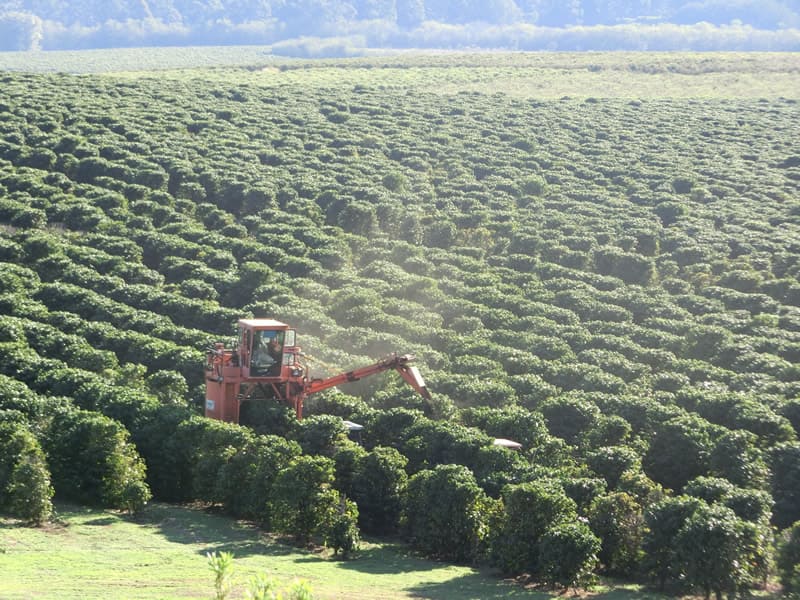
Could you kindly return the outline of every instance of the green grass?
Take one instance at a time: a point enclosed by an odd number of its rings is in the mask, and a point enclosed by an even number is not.
[[[39,72],[104,73],[115,76],[193,79],[198,78],[229,84],[243,83],[271,87],[304,87],[346,89],[362,86],[390,89],[410,89],[445,94],[469,93],[502,94],[520,98],[554,99],[566,96],[616,98],[800,98],[800,53],[682,52],[591,52],[580,53],[506,52],[387,51],[360,58],[303,60],[273,56],[269,46],[230,46],[222,47],[142,48],[103,50],[0,53],[0,70]]]
[[[194,508],[153,503],[141,515],[131,518],[109,511],[60,505],[58,523],[42,528],[21,527],[14,520],[0,519],[0,598],[7,600],[32,599],[168,599],[213,597],[213,575],[204,557],[207,552],[229,551],[235,556],[234,591],[230,598],[242,598],[248,582],[256,573],[266,573],[286,587],[297,578],[310,581],[316,598],[381,599],[408,598],[498,600],[502,598],[543,600],[555,596],[503,580],[489,572],[422,559],[400,544],[366,542],[357,558],[346,561],[338,560],[326,552],[306,551],[276,542],[249,525]],[[598,588],[594,597],[611,600],[660,598],[634,587]]]
[[[385,88],[415,88],[427,92],[445,94],[472,93],[492,94],[499,93],[518,98],[556,99],[564,96],[618,98],[800,98],[800,53],[639,53],[623,52],[591,53],[531,53],[485,52],[481,53],[406,53],[380,58],[371,57],[336,61],[304,61],[270,66],[251,72],[248,82],[266,86],[292,85],[322,87],[375,86]]]
[[[245,64],[269,64],[275,61],[269,46],[197,46],[193,47],[163,47],[77,50],[73,51],[46,51],[0,52],[0,69],[29,72],[49,72],[90,73],[106,72],[110,70],[123,71],[151,71],[165,69],[188,69],[208,67],[239,66]]]

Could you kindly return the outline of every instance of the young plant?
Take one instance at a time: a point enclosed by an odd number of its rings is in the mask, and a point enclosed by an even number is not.
[[[233,560],[233,554],[228,552],[222,552],[206,553],[207,560],[208,564],[215,576],[215,600],[224,600],[231,590],[232,583],[231,581],[234,569]]]

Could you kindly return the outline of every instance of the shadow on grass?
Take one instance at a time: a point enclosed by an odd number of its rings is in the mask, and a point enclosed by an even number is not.
[[[524,586],[513,581],[494,578],[491,573],[482,571],[452,579],[446,582],[424,583],[407,590],[413,597],[428,600],[448,600],[455,598],[462,600],[488,600],[515,599],[546,600],[550,599],[563,600],[583,599],[588,600],[666,600],[671,597],[651,590],[625,587],[599,591],[585,590],[578,593],[571,589],[566,591],[541,587]]]
[[[670,596],[653,591],[643,590],[634,590],[623,588],[619,588],[592,595],[592,600],[664,600],[667,598],[673,598],[678,596]]]
[[[352,559],[338,561],[338,566],[343,569],[352,570],[367,574],[375,575],[427,571],[450,567],[450,563],[442,563],[419,556],[407,547],[399,543],[381,543],[380,546],[367,548],[356,553]]]
[[[169,541],[175,543],[201,546],[196,553],[204,555],[208,552],[229,552],[238,558],[253,555],[278,556],[296,553],[299,549],[272,541],[264,537],[258,528],[250,524],[233,519],[229,516],[218,514],[200,508],[153,503],[142,512],[128,518],[131,522],[156,530]]]
[[[450,600],[454,598],[461,600],[492,600],[515,599],[545,600],[559,597],[558,593],[549,593],[525,587],[512,581],[504,580],[489,573],[477,571],[474,573],[454,578],[445,582],[422,583],[406,590],[416,598],[431,600]],[[570,593],[559,596],[567,600],[572,597]]]
[[[102,517],[89,520],[83,522],[82,525],[95,526],[104,526],[111,525],[115,523],[119,522],[119,518],[112,516],[107,517]]]
[[[54,514],[56,519],[69,519],[80,518],[87,515],[93,515],[102,510],[96,507],[82,506],[58,500],[54,504]]]

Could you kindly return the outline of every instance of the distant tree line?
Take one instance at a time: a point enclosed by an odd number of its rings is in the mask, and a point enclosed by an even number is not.
[[[609,0],[484,0],[337,0],[326,2],[307,0],[252,0],[203,3],[172,0],[114,2],[46,0],[39,2],[0,1],[0,50],[49,50],[162,45],[268,44],[306,38],[342,38],[350,41],[342,47],[325,47],[325,52],[341,55],[352,51],[352,47],[499,47],[531,50],[676,49],[796,50],[800,45],[800,11],[795,3],[784,0],[722,2],[718,0],[687,2],[683,0],[657,0],[620,3]],[[301,56],[309,54],[309,47],[299,46]]]

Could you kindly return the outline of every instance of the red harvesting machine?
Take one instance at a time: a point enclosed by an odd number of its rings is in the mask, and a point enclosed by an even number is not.
[[[273,397],[294,407],[298,419],[302,418],[304,399],[309,395],[345,383],[354,381],[394,368],[422,397],[431,398],[418,368],[408,365],[415,358],[411,355],[390,355],[373,364],[324,379],[311,379],[303,360],[304,356],[296,340],[296,331],[286,324],[273,319],[240,319],[238,323],[238,340],[232,349],[226,349],[223,343],[217,343],[208,350],[205,371],[206,389],[205,416],[224,421],[238,423],[241,402],[252,399]]]

